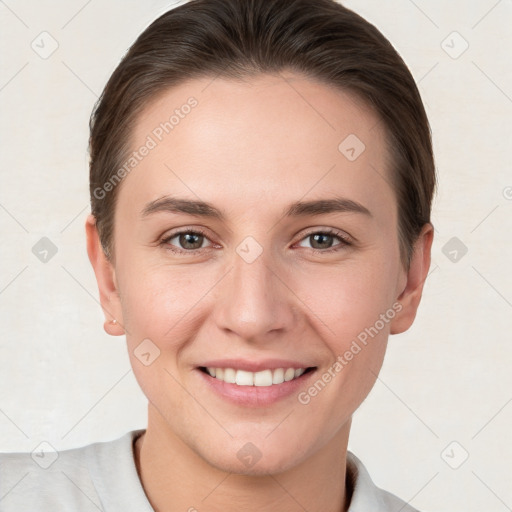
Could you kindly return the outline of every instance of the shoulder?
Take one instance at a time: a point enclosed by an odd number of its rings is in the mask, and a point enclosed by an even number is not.
[[[140,431],[130,431],[119,438],[111,441],[95,443],[80,447],[57,452],[48,445],[30,453],[0,453],[0,512],[27,510],[41,512],[56,512],[72,510],[79,512],[104,510],[101,482],[106,473],[119,474],[130,470],[130,461],[133,466],[132,440]]]
[[[361,461],[351,452],[347,452],[347,485],[351,490],[351,500],[348,512],[366,512],[370,510],[374,512],[420,512],[407,503],[393,494],[378,487],[374,484],[367,470]]]

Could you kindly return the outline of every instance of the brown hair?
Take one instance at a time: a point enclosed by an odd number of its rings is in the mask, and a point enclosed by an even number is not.
[[[284,70],[294,71],[355,94],[374,110],[383,122],[391,156],[391,177],[397,198],[399,219],[398,229],[402,262],[408,269],[414,243],[423,225],[429,221],[436,179],[430,127],[418,89],[407,66],[387,39],[371,24],[355,13],[333,0],[192,0],[167,12],[154,21],[136,40],[112,74],[90,118],[90,188],[92,213],[95,217],[100,239],[107,258],[113,261],[113,223],[118,187],[104,185],[110,183],[130,152],[130,138],[137,116],[148,103],[167,89],[189,79],[211,76],[239,78],[260,73],[274,73]]]

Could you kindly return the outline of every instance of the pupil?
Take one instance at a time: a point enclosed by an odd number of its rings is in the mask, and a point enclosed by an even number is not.
[[[330,242],[332,242],[331,235],[327,234],[317,234],[313,235],[314,242],[313,247],[315,246],[314,244],[320,243],[320,245],[324,244],[326,243],[326,239],[331,239]],[[331,243],[327,243],[327,247],[331,247]],[[326,248],[324,247],[319,247],[322,248]]]
[[[202,244],[202,235],[195,234],[191,233],[185,233],[180,236],[180,243],[183,247],[191,249],[199,248]],[[194,247],[190,247],[191,244]],[[199,238],[199,243],[198,241]]]

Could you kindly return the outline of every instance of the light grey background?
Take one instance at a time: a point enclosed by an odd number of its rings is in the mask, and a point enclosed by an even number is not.
[[[512,98],[512,72],[510,67],[512,0],[445,1],[441,0],[352,0],[344,3],[377,26],[404,57],[418,83],[432,126],[440,187],[434,203],[433,222],[436,229],[432,266],[416,322],[407,333],[391,337],[386,361],[373,391],[355,415],[349,448],[363,460],[376,483],[426,511],[468,512],[512,510],[512,371],[512,301],[511,250],[512,176],[510,163]],[[10,1],[0,2],[1,63],[0,90],[1,169],[0,222],[2,236],[0,268],[0,451],[30,451],[45,440],[58,450],[114,438],[146,424],[146,401],[130,369],[124,338],[105,335],[95,279],[86,254],[84,224],[89,208],[87,154],[88,120],[92,107],[113,69],[135,37],[173,2],[156,1]],[[31,251],[43,236],[49,238],[58,250],[45,264]],[[48,57],[53,44],[59,47]]]

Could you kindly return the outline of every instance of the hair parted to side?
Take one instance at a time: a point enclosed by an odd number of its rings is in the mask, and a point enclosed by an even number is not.
[[[119,187],[103,188],[122,166],[130,150],[130,140],[137,117],[148,103],[169,88],[192,78],[217,77],[240,79],[263,73],[276,73],[286,70],[297,72],[355,95],[373,109],[383,123],[391,157],[390,172],[397,199],[399,219],[398,226],[401,259],[405,267],[409,267],[414,242],[424,224],[429,222],[436,177],[430,126],[417,86],[405,63],[390,43],[372,24],[334,0],[192,0],[167,12],[151,23],[130,48],[108,81],[91,115],[89,145],[91,210],[95,218],[102,246],[109,261],[114,261],[114,214]]]

